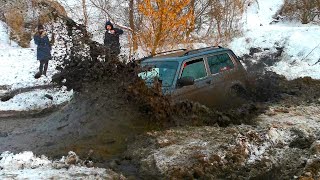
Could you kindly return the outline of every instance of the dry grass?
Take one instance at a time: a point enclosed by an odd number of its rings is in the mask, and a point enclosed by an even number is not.
[[[10,35],[10,39],[17,41],[20,46],[23,47],[29,47],[29,45],[31,38],[31,33],[27,31],[25,31],[25,27],[24,29],[25,23],[24,15],[19,9],[11,8],[5,15],[6,21],[8,25],[11,29]]]
[[[43,24],[45,24],[51,21],[52,19],[51,15],[51,11],[48,9],[45,10],[42,6],[48,6],[48,5],[55,9],[57,12],[59,14],[63,16],[67,16],[67,13],[63,6],[56,1],[52,0],[31,0],[32,2],[32,7],[36,9],[41,9],[38,19],[38,23]]]
[[[67,14],[64,8],[57,1],[51,0],[29,0],[25,1],[10,2],[3,4],[4,10],[3,8],[4,19],[10,28],[10,39],[14,40],[22,47],[29,47],[30,42],[32,38],[32,35],[36,28],[38,24],[45,24],[53,20],[51,8],[45,8],[49,6],[55,9],[60,15],[66,16]],[[34,15],[31,20],[28,16],[28,11],[40,12]],[[30,3],[31,1],[31,7]]]

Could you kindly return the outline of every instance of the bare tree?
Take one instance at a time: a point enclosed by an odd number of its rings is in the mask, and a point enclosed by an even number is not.
[[[224,44],[240,32],[239,22],[244,12],[247,2],[256,0],[195,0],[193,5],[194,9],[195,19],[195,28],[193,32],[197,32],[195,37],[197,38],[196,41],[215,44],[215,45],[223,43]],[[198,36],[199,32],[203,36]]]
[[[86,0],[82,0],[82,8],[84,20],[84,25],[87,26],[88,24],[88,18],[87,5]]]
[[[287,16],[285,17],[290,20],[296,19],[300,20],[303,24],[306,24],[312,22],[320,22],[320,0],[285,0],[283,8],[280,11],[283,16]]]
[[[134,19],[134,9],[135,3],[134,5],[134,0],[130,0],[129,3],[129,21],[130,27],[132,31],[132,43],[133,51],[136,51],[138,49],[138,45],[136,31]]]

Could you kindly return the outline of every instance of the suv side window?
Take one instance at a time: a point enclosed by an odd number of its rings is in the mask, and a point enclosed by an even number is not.
[[[235,68],[234,67],[234,65],[230,57],[227,53],[223,53],[225,54],[214,55],[212,56],[208,56],[208,63],[210,70],[211,74],[215,74],[221,72]]]
[[[181,77],[188,77],[186,76],[192,77],[196,80],[207,76],[207,75],[203,59],[199,59],[191,61],[185,63],[183,69]]]

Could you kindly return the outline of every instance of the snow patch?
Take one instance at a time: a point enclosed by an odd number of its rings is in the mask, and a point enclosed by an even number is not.
[[[244,36],[235,39],[230,43],[229,47],[234,50],[237,55],[241,56],[245,54],[249,54],[249,51],[252,47],[264,49],[270,49],[270,52],[276,52],[276,48],[284,47],[284,51],[282,54],[282,60],[268,69],[291,79],[302,77],[309,76],[315,79],[320,79],[320,27],[315,25],[304,25],[297,23],[286,23],[270,24],[275,13],[280,9],[283,4],[283,0],[272,0],[268,1],[258,0],[258,4],[256,3],[250,7],[245,15],[246,19],[244,21]]]
[[[8,28],[4,22],[0,21],[0,49],[8,48],[13,47],[18,47],[17,43],[14,43],[16,42],[10,40],[9,38],[9,34],[7,33],[9,33]]]
[[[0,179],[105,179],[110,178],[107,173],[106,169],[100,168],[89,168],[78,164],[63,166],[65,168],[58,168],[57,164],[65,165],[64,156],[61,160],[55,161],[49,160],[46,156],[42,156],[38,157],[31,152],[23,152],[18,154],[14,154],[10,152],[5,152],[0,155]]]
[[[65,87],[61,88],[63,89],[57,89],[41,90],[37,90],[29,92],[19,94],[15,96],[11,99],[5,102],[0,102],[0,110],[3,111],[8,111],[12,110],[17,111],[27,111],[43,109],[62,104],[65,102],[67,102],[71,99],[73,95],[73,91],[67,91]],[[52,97],[52,100],[47,97],[48,95]]]

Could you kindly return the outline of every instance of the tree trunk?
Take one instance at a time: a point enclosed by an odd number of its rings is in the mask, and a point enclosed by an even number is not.
[[[195,28],[195,20],[196,19],[192,19],[190,23],[190,25],[188,29],[186,34],[186,38],[190,38],[189,37],[192,31],[193,32]],[[195,0],[191,0],[190,5],[190,10],[193,16],[193,18],[195,18]]]
[[[87,9],[86,0],[82,0],[82,6],[83,14],[84,18],[83,16],[84,20],[84,26],[86,26],[87,28],[88,22],[88,18]]]
[[[162,2],[158,2],[157,5],[159,7],[159,11],[161,12],[159,19],[160,18],[159,26],[157,27],[157,31],[155,33],[155,39],[152,46],[151,55],[155,55],[156,53],[157,48],[158,50],[159,43],[162,36],[163,24],[163,20],[164,20],[163,18],[164,14],[163,9],[163,5],[160,3],[164,3],[163,0]]]
[[[132,31],[132,39],[133,51],[136,51],[138,48],[137,38],[135,26],[134,19],[134,0],[130,0],[129,3],[129,21],[130,27]]]

